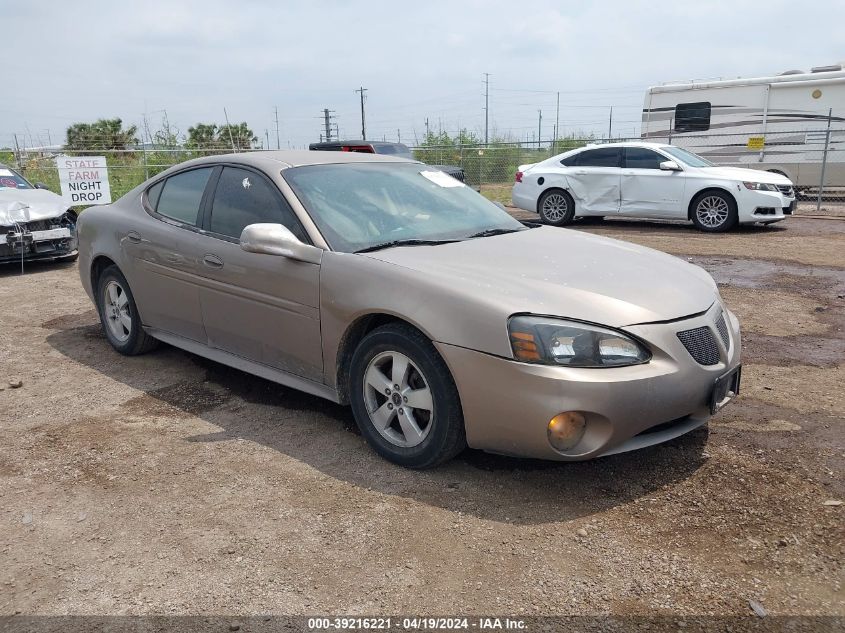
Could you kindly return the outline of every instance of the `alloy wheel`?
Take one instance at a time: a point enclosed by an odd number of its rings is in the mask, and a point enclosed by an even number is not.
[[[111,334],[118,342],[123,343],[129,339],[132,329],[132,321],[127,294],[118,282],[111,280],[105,285],[103,293],[103,308],[106,324]]]
[[[552,193],[543,200],[542,209],[544,217],[551,222],[559,222],[564,218],[568,210],[568,203],[564,195],[557,193]]]
[[[702,225],[708,228],[718,228],[728,221],[729,215],[729,209],[727,201],[720,196],[713,196],[704,197],[698,204],[696,208],[696,217]]]
[[[366,408],[370,421],[379,434],[396,446],[413,447],[422,443],[428,435],[433,426],[434,414],[432,392],[428,381],[419,368],[407,355],[394,351],[386,351],[375,356],[368,365],[364,375],[363,394]]]

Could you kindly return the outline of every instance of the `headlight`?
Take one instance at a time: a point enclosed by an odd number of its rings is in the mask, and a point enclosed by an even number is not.
[[[641,364],[649,361],[652,355],[646,348],[631,337],[618,331],[595,325],[546,317],[516,316],[510,319],[508,328],[514,359],[524,362],[575,367],[615,367]]]
[[[773,184],[753,182],[743,182],[743,184],[746,188],[750,190],[767,191],[778,191],[777,187]]]

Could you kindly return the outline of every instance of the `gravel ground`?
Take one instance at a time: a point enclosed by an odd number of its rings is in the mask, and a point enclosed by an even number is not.
[[[744,326],[743,394],[703,429],[658,447],[586,463],[564,464],[517,460],[470,451],[434,471],[412,472],[383,462],[364,444],[347,409],[232,370],[169,347],[128,360],[109,348],[73,265],[33,264],[23,277],[9,267],[0,276],[0,614],[484,614],[751,615],[750,599],[772,614],[845,615],[843,594],[845,418],[845,222],[795,217],[780,225],[711,236],[678,225],[613,221],[580,225],[575,228],[640,243],[683,256],[711,271]]]

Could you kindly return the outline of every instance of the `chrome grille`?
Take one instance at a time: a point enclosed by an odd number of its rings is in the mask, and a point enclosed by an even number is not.
[[[793,187],[789,185],[775,185],[781,193],[789,197],[794,197]]]
[[[679,332],[676,335],[696,362],[702,365],[709,366],[718,364],[720,357],[718,346],[711,330],[705,326]]]
[[[729,348],[730,340],[728,329],[725,317],[724,312],[721,312],[716,322],[716,327],[719,334],[723,342],[726,349]]]

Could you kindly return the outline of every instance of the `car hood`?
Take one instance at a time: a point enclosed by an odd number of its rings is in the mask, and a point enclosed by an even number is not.
[[[366,254],[371,258],[413,270],[454,294],[459,294],[480,304],[510,314],[521,312],[565,317],[594,322],[615,327],[673,319],[703,312],[711,306],[718,296],[715,282],[705,270],[670,255],[634,244],[567,229],[538,227],[514,233],[434,246],[396,247]]]
[[[779,185],[792,185],[791,181],[783,175],[761,170],[732,167],[727,167],[716,166],[710,167],[698,168],[703,172],[711,176],[739,181],[758,182]]]
[[[22,189],[0,188],[0,226],[9,226],[13,224],[53,218],[61,216],[68,210],[69,206],[60,196],[47,190],[39,189]]]

